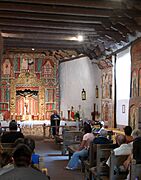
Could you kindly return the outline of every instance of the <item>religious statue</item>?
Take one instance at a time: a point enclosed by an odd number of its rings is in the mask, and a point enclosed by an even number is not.
[[[28,98],[27,100],[25,96],[24,103],[24,114],[27,115],[29,114],[28,107],[29,101]]]
[[[74,107],[72,106],[71,106],[71,120],[74,120],[74,113],[75,115],[74,111]]]

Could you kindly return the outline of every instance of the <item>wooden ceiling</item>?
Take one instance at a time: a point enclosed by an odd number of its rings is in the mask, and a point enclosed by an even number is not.
[[[0,0],[0,29],[3,40],[4,50],[11,50],[28,51],[33,48],[37,51],[41,52],[46,51],[58,53],[61,62],[63,61],[68,51],[69,57],[81,56],[85,55],[92,59],[98,60],[107,56],[129,45],[134,40],[140,37],[141,27],[141,2],[137,0]],[[84,41],[78,41],[77,38],[78,34],[84,37]]]

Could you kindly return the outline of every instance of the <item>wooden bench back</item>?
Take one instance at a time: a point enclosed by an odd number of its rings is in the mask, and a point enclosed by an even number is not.
[[[141,164],[136,164],[136,160],[133,159],[131,163],[130,170],[130,179],[132,180],[137,179],[137,180],[141,179]]]
[[[94,144],[92,141],[90,144],[89,155],[88,159],[89,163],[90,168],[91,167],[96,166],[96,154],[97,148],[97,144]]]
[[[126,179],[127,174],[124,172],[120,172],[120,168],[123,164],[123,163],[128,157],[128,155],[115,155],[113,150],[112,152],[111,150],[110,163],[110,180],[119,180],[119,179],[121,180]]]
[[[82,172],[85,172],[85,179],[91,179],[92,178],[91,175],[90,168],[97,166],[96,165],[96,158],[97,144],[95,144],[92,142],[91,141],[90,145],[88,159],[83,161],[81,161],[82,166],[83,164],[82,169],[83,167]]]
[[[114,145],[112,144],[97,144],[97,151],[96,166],[96,172],[97,176],[107,176],[109,173],[109,168],[106,164],[107,161],[111,153],[111,151],[114,147]]]
[[[14,143],[1,143],[2,147],[5,148],[13,148],[14,147]]]
[[[72,144],[78,144],[82,141],[83,133],[80,131],[64,131],[63,136],[63,147],[62,154],[65,154],[68,146]]]
[[[80,143],[82,139],[83,134],[81,133],[83,132],[77,131],[65,131],[63,135],[63,142],[65,145],[69,145],[77,143]]]
[[[5,152],[12,153],[12,152],[14,149],[14,143],[1,143],[0,145],[2,146],[3,152]]]

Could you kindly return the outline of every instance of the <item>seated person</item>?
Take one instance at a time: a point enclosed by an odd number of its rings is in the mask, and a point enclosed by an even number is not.
[[[108,144],[112,142],[107,138],[107,136],[108,132],[104,129],[101,129],[99,133],[99,136],[94,139],[93,142],[95,144]]]
[[[124,131],[126,139],[126,142],[129,143],[133,141],[133,137],[131,135],[132,131],[132,127],[130,126],[125,126]]]
[[[74,152],[66,168],[66,169],[71,170],[77,169],[77,168],[79,164],[79,159],[81,158],[88,157],[88,151],[90,144],[90,142],[92,142],[94,138],[94,133],[93,135],[92,130],[90,124],[86,123],[84,125],[84,133],[82,141],[79,147],[78,151]]]
[[[34,166],[39,165],[39,160],[40,156],[39,155],[35,153],[35,141],[31,138],[24,138],[24,142],[27,146],[28,145],[32,152],[32,165],[36,165]]]
[[[99,133],[103,128],[104,130],[104,121],[96,121],[95,119],[94,124],[93,123],[92,121],[92,125],[100,125],[98,126],[100,127],[96,128],[94,127],[93,131],[95,134]]]
[[[139,136],[135,138],[133,142],[133,159],[135,159],[137,164],[141,164],[141,136]]]
[[[23,144],[18,144],[13,153],[14,169],[13,169],[6,173],[1,175],[0,178],[0,179],[5,180],[11,180],[15,179],[26,180],[36,179],[37,180],[49,180],[49,179],[46,175],[39,171],[31,167],[31,157],[32,153],[30,149],[27,145]]]
[[[119,147],[118,147],[113,150],[116,156],[117,155],[127,155],[131,154],[132,150],[132,146],[129,142],[129,144],[126,143],[126,139],[125,135],[120,134],[119,136],[118,134],[116,138],[117,142],[117,143]],[[110,156],[106,163],[109,167],[110,165]]]
[[[124,163],[125,170],[126,168],[127,170],[130,164],[132,159],[135,159],[137,164],[140,164],[141,162],[141,130],[137,129],[135,129],[135,131],[134,129],[132,133],[133,141],[133,151],[129,156],[128,158]]]
[[[20,138],[24,138],[24,136],[21,132],[17,131],[17,122],[14,120],[12,120],[9,124],[9,130],[11,131],[5,132],[4,131],[1,137],[1,143],[14,143],[16,139]]]
[[[37,168],[39,165],[39,160],[40,156],[39,155],[35,153],[35,141],[31,138],[20,138],[16,140],[14,144],[15,147],[20,144],[25,144],[31,149],[32,155],[31,161],[32,161],[31,163],[34,167],[34,164]]]

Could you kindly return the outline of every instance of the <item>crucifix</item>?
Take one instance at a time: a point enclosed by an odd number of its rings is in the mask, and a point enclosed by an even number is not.
[[[28,109],[28,105],[29,101],[26,97],[25,95],[24,104],[24,108],[25,106],[24,110],[24,114],[27,115],[29,114]]]
[[[91,112],[93,122],[94,121],[95,121],[96,109],[96,104],[94,102],[94,108],[93,112]]]

